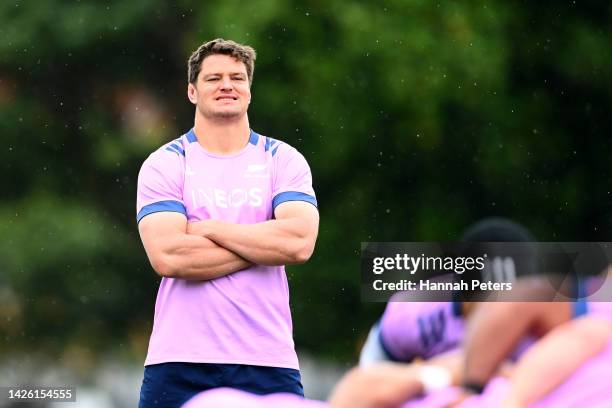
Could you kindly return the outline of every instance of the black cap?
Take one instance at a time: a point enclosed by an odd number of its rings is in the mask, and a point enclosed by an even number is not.
[[[464,256],[476,257],[486,253],[487,259],[486,266],[479,274],[478,279],[491,280],[502,282],[512,281],[521,276],[532,276],[538,273],[536,245],[529,245],[537,240],[535,236],[524,226],[507,218],[495,217],[489,217],[481,220],[469,227],[464,233],[461,240],[465,245],[463,252]],[[459,279],[471,279],[475,276],[465,275]],[[505,245],[502,243],[518,243],[518,245],[509,244]],[[494,243],[489,245],[485,243]]]
[[[536,238],[527,228],[520,224],[509,219],[500,217],[489,217],[477,222],[467,229],[464,233],[461,240],[465,242],[535,242]]]

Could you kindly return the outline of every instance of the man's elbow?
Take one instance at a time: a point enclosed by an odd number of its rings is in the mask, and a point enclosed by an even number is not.
[[[314,250],[314,242],[307,241],[303,241],[296,247],[292,254],[291,258],[292,264],[302,264],[308,261],[312,255]]]
[[[157,274],[161,277],[172,278],[177,278],[177,268],[175,268],[166,256],[161,255],[151,258],[151,263],[152,267]]]

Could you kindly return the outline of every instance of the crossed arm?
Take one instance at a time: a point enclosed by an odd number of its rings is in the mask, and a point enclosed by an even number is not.
[[[283,203],[276,207],[275,212],[276,219],[254,224],[235,224],[213,220],[200,221],[188,225],[188,232],[208,239],[254,264],[267,265],[275,265],[298,264],[306,262],[313,252],[318,231],[318,211],[313,205],[300,201],[291,201]]]
[[[168,212],[161,212],[148,215],[139,222],[139,232],[148,257],[154,270],[161,276],[191,280],[205,280],[214,279],[246,268],[254,264],[277,265],[305,262],[312,254],[318,231],[318,213],[315,207],[308,203],[297,201],[281,203],[275,210],[276,219],[256,224],[234,224],[211,220],[188,224],[183,214]]]

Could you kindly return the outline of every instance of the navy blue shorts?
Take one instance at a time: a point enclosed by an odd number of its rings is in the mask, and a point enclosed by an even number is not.
[[[139,408],[178,408],[188,400],[199,392],[214,388],[229,387],[261,395],[280,392],[286,392],[303,396],[303,388],[299,371],[293,369],[235,364],[180,363],[165,363],[146,366],[140,396]]]

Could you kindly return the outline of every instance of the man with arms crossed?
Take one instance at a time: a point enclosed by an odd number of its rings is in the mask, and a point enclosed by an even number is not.
[[[138,181],[137,217],[140,235],[151,265],[162,278],[155,306],[154,323],[149,346],[140,398],[140,407],[177,407],[200,391],[218,387],[231,387],[259,394],[286,392],[303,395],[297,356],[294,349],[287,280],[283,265],[304,263],[312,255],[318,231],[318,211],[309,167],[303,156],[288,144],[258,134],[250,129],[247,112],[250,103],[255,51],[250,47],[217,38],[200,46],[188,60],[188,98],[196,106],[194,128],[151,154],[142,166]]]

